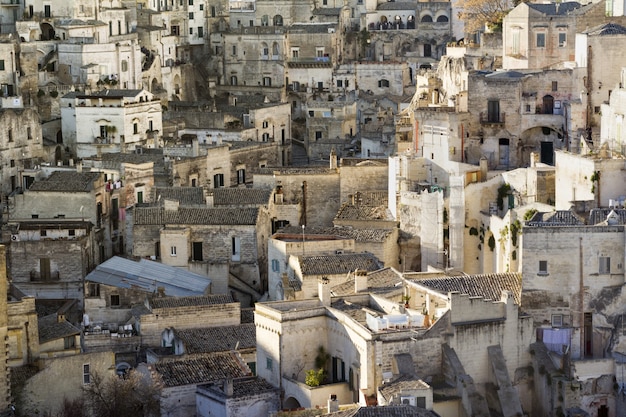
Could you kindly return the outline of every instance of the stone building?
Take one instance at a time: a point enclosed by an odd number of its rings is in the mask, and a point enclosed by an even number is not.
[[[626,80],[626,72],[622,69],[620,75],[620,82],[617,88],[614,89],[608,102],[601,105],[601,123],[600,146],[606,145],[612,151],[624,154],[626,150],[624,147],[624,133],[623,129],[624,121],[624,115],[626,111],[624,81]]]
[[[246,377],[198,386],[196,393],[197,410],[196,415],[200,417],[208,417],[220,412],[224,415],[267,415],[280,410],[280,391],[263,379],[256,377]]]
[[[38,318],[37,322],[39,329],[39,359],[45,358],[48,359],[76,355],[81,353],[81,346],[80,341],[81,329],[75,326],[65,319],[63,315],[55,313],[47,316]]]
[[[82,93],[74,92],[66,94],[61,101],[61,112],[64,143],[80,158],[114,152],[132,152],[141,147],[153,148],[161,145],[162,133],[162,111],[160,102],[149,91],[134,89],[106,89],[93,93]]]

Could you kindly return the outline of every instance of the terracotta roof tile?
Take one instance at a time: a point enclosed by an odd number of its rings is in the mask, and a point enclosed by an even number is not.
[[[522,278],[521,273],[497,273],[493,274],[455,276],[423,279],[410,281],[429,288],[444,294],[451,292],[459,292],[470,296],[483,297],[489,300],[500,301],[502,291],[507,290],[512,292],[517,306],[521,305],[521,286]]]
[[[160,375],[166,387],[173,387],[185,385],[205,383],[231,378],[238,378],[251,375],[251,371],[237,352],[229,352],[227,353],[214,353],[179,359],[169,359],[160,361],[150,365],[153,371]]]
[[[367,277],[368,287],[367,292],[379,294],[385,294],[397,292],[402,295],[403,287],[396,285],[403,282],[401,273],[390,267],[368,273]],[[332,294],[335,296],[342,296],[355,294],[355,279],[351,279],[343,283],[337,285],[332,288]]]
[[[300,265],[303,276],[310,275],[339,274],[351,272],[357,269],[369,271],[373,271],[381,268],[382,266],[378,259],[374,255],[367,253],[362,253],[358,254],[345,254],[329,255],[309,256],[299,257]]]
[[[80,173],[72,171],[55,171],[46,179],[40,181],[36,181],[30,186],[29,191],[44,191],[67,192],[89,192],[95,189],[94,188],[93,184],[102,174],[95,172]]]
[[[191,306],[202,306],[224,304],[233,303],[234,301],[231,295],[221,294],[215,294],[217,295],[197,296],[152,298],[151,305],[152,309],[165,308],[171,308]]]
[[[248,323],[234,326],[226,326],[202,328],[184,329],[174,329],[175,335],[184,343],[185,351],[188,354],[231,351],[236,349],[251,349],[256,348],[256,326],[252,323]]]
[[[152,207],[135,207],[134,224],[137,225],[246,225],[255,225],[258,217],[258,208],[243,208],[236,210],[229,208],[216,208],[212,207],[202,208],[185,208],[181,207],[177,210],[165,210],[164,208]]]
[[[53,340],[80,334],[81,330],[66,320],[59,321],[57,314],[52,314],[38,319],[39,342],[44,343]]]

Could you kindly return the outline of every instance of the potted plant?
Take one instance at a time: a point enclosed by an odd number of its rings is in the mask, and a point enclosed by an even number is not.
[[[405,308],[409,308],[409,302],[411,298],[411,296],[407,294],[402,296],[402,301],[403,299]]]

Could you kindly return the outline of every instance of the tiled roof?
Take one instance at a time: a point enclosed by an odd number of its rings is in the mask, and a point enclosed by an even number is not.
[[[537,212],[530,221],[526,222],[526,226],[577,226],[585,224],[584,220],[577,215],[573,211],[567,210],[557,210],[559,211],[547,212]]]
[[[174,333],[184,344],[186,353],[189,354],[230,351],[236,349],[249,349],[256,348],[256,329],[254,323],[249,323],[233,326],[227,326],[187,329],[174,329]]]
[[[626,224],[626,209],[613,209],[602,208],[591,210],[588,222],[591,225],[595,225],[606,224],[609,214],[614,213],[612,216],[615,216],[615,220],[618,222],[616,223],[622,225]]]
[[[199,205],[206,206],[206,203],[203,189],[199,187],[153,187],[153,196],[152,201],[158,202],[159,198],[178,201],[180,205],[185,206]]]
[[[394,232],[389,229],[359,229],[340,227],[330,227],[326,228],[318,227],[307,227],[305,230],[305,235],[326,235],[334,237],[339,237],[353,239],[358,242],[383,242]],[[300,227],[293,226],[289,226],[279,230],[279,234],[286,234],[301,235],[302,231]]]
[[[57,314],[52,314],[38,319],[39,342],[44,343],[53,340],[80,334],[80,329],[70,323],[66,320],[59,321],[57,318]]]
[[[277,168],[263,168],[259,169],[259,174],[270,175],[274,174],[283,175],[324,175],[333,173],[337,173],[335,169],[331,169],[327,167],[279,167]]]
[[[340,411],[321,415],[324,417],[438,417],[438,413],[409,405],[394,405],[392,406],[372,406],[366,407],[360,406],[359,408]]]
[[[385,383],[379,390],[384,397],[389,400],[395,395],[399,394],[403,391],[412,390],[428,389],[430,386],[420,379],[414,376],[406,375],[400,375],[399,377],[392,381]]]
[[[341,254],[331,255],[309,256],[299,257],[300,265],[303,275],[343,274],[357,269],[369,271],[373,271],[381,268],[382,266],[378,260],[374,255],[367,253],[362,253],[358,254]]]
[[[240,321],[242,324],[247,323],[254,323],[254,307],[250,308],[241,308],[241,321]]]
[[[213,207],[201,208],[180,208],[177,210],[165,210],[164,208],[146,207],[136,207],[134,215],[134,224],[137,225],[246,225],[256,225],[258,214],[258,208],[243,208],[236,210],[228,208],[217,208]]]
[[[368,305],[362,305],[352,301],[348,302],[347,303],[345,299],[341,298],[340,299],[332,302],[331,307],[342,312],[357,322],[366,325],[366,316],[376,310]],[[381,316],[385,314],[383,311],[379,311]]]
[[[248,188],[218,188],[212,190],[213,196],[213,204],[216,206],[241,205],[267,205],[273,190],[271,190]]]
[[[46,179],[40,181],[36,181],[30,186],[29,191],[45,191],[68,192],[89,192],[94,189],[93,184],[100,176],[102,174],[95,172],[85,172],[81,173],[73,171],[55,171]]]
[[[89,94],[83,96],[87,98],[93,97],[101,98],[116,98],[135,97],[140,94],[144,90],[138,89],[105,89]]]
[[[334,220],[376,220],[395,221],[389,209],[385,206],[378,206],[376,207],[360,205],[353,205],[350,203],[343,203]]]
[[[532,3],[528,2],[530,3],[526,3],[529,7],[542,13],[546,15],[565,15],[572,11],[581,7],[581,4],[577,2],[550,3],[547,4],[543,3]]]
[[[626,29],[624,26],[611,22],[610,23],[602,24],[595,27],[587,30],[582,33],[592,36],[601,36],[618,35],[622,35],[626,34]]]
[[[338,16],[341,10],[341,8],[317,8],[312,11],[313,16],[314,15],[333,16]]]
[[[398,292],[400,295],[404,289],[400,286],[395,285],[403,282],[401,273],[392,268],[386,268],[368,273],[367,277],[368,287],[367,292],[379,294],[386,294],[392,292]],[[335,286],[331,289],[333,296],[341,296],[350,295],[355,293],[355,279],[351,279]]]
[[[172,297],[167,297],[153,298],[151,301],[151,305],[152,309],[185,307],[192,306],[202,306],[224,304],[233,303],[234,301],[231,295],[223,294],[214,294],[216,295],[198,296]]]
[[[388,202],[388,191],[357,191],[353,196],[355,203],[359,205],[372,206],[387,206]],[[371,161],[363,162],[361,163],[366,163]]]
[[[129,153],[103,153],[100,158],[104,167],[117,167],[120,163],[141,164],[149,162],[153,162],[155,166],[164,165],[163,154],[141,153],[143,154]]]
[[[229,379],[238,378],[251,375],[251,371],[238,354],[234,352],[226,353],[214,353],[181,359],[170,359],[157,362],[151,365],[151,368],[160,375],[166,387],[171,387],[212,382],[224,379]]]
[[[459,292],[470,296],[483,297],[489,300],[500,301],[502,291],[507,290],[513,292],[515,303],[521,305],[521,273],[496,273],[494,274],[472,275],[447,277],[433,278],[418,280],[412,280],[412,282],[439,292],[443,294],[450,292]]]
[[[242,397],[246,397],[274,391],[278,394],[279,390],[264,379],[259,377],[253,376],[255,377],[246,377],[233,380],[233,395],[229,398]],[[227,397],[224,393],[224,381],[220,381],[212,384],[203,385],[198,388],[210,390],[223,397]]]
[[[389,1],[382,3],[378,4],[377,9],[378,10],[410,10],[415,11],[416,9],[416,5],[415,3],[407,2],[394,2]]]

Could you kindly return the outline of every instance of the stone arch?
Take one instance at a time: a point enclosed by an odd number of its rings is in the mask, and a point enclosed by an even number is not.
[[[273,25],[276,26],[283,26],[283,17],[280,15],[275,15],[273,18]]]
[[[158,82],[156,78],[153,78],[150,84],[150,90],[153,94],[154,93],[158,90]]]
[[[432,23],[433,21],[433,19],[431,15],[430,14],[426,14],[422,16],[421,21],[423,23]]]
[[[58,130],[56,134],[56,143],[59,144],[63,144],[63,139],[62,130]]]
[[[44,22],[40,24],[41,34],[41,40],[54,40],[55,36],[55,31],[53,27],[49,23],[45,22]]]
[[[301,404],[300,403],[297,399],[293,397],[290,397],[285,400],[283,405],[285,409],[297,409],[301,408]]]
[[[554,112],[554,98],[553,96],[548,94],[543,97],[542,102],[542,113],[545,114],[553,114]]]
[[[535,126],[524,131],[520,136],[518,150],[519,166],[530,166],[530,154],[534,152],[539,155],[539,161],[548,165],[554,165],[554,150],[566,147],[566,145],[561,127],[553,126]]]
[[[181,83],[181,79],[179,75],[177,73],[174,78],[174,93],[175,95],[179,95],[180,93]]]
[[[449,19],[447,15],[443,14],[441,15],[440,15],[436,18],[436,22],[449,22]]]
[[[415,16],[411,15],[407,18],[407,29],[415,29]]]

